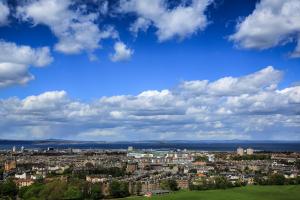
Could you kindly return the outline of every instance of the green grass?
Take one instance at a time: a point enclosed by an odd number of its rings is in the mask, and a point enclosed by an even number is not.
[[[182,191],[176,192],[166,195],[154,196],[150,198],[154,200],[156,199],[169,200],[300,200],[300,185],[289,185],[287,186],[250,186],[230,189],[222,190],[195,191]],[[145,197],[131,197],[127,199],[134,200],[138,200],[149,199]]]

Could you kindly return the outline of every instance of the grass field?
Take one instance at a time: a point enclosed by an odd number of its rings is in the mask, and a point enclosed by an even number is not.
[[[154,196],[150,198],[142,197],[131,197],[127,199],[134,200],[150,199],[175,200],[300,200],[300,185],[289,185],[287,186],[250,186],[238,188],[223,190],[194,191],[181,191],[166,195]]]

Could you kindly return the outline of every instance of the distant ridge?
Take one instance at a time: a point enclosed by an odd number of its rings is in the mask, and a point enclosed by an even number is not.
[[[95,140],[97,141],[89,140],[83,141],[77,140],[57,139],[49,138],[51,139],[43,139],[29,140],[9,139],[0,139],[0,142],[23,142],[28,143],[26,142],[37,143],[44,143],[42,144],[49,143],[63,143],[67,144],[74,143],[82,144],[87,143],[116,143],[128,144],[143,143],[163,143],[167,144],[178,143],[300,143],[300,141],[288,140],[144,140],[124,141],[107,141]]]

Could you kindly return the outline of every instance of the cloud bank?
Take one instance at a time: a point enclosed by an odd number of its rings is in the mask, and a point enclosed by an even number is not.
[[[193,140],[202,139],[286,139],[300,140],[300,86],[295,86],[279,89],[278,85],[282,78],[282,72],[270,66],[255,73],[240,77],[226,77],[213,81],[204,80],[184,81],[171,90],[167,89],[159,91],[155,90],[144,91],[137,95],[125,95],[105,97],[89,102],[71,99],[65,91],[51,91],[22,99],[16,98],[0,99],[0,134],[1,138],[27,139],[32,138],[60,138],[90,140],[134,140],[157,139],[189,139]]]

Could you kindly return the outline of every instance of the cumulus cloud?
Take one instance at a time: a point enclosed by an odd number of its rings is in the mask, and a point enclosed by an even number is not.
[[[237,78],[235,77],[226,77],[222,78],[210,83],[206,80],[198,81],[200,80],[192,81],[185,81],[179,86],[187,91],[203,93],[207,93],[211,95],[228,96],[233,96],[248,93],[246,94],[256,93],[263,90],[273,90],[277,88],[277,85],[280,81],[282,77],[282,72],[276,70],[271,66],[269,66],[259,71],[249,75]]]
[[[7,24],[9,13],[10,15],[10,11],[7,5],[6,3],[5,5],[5,3],[1,1],[0,4],[0,26]]]
[[[131,57],[133,53],[133,50],[129,49],[123,42],[116,42],[114,46],[114,49],[115,51],[113,55],[111,55],[111,59],[113,62],[129,60]]]
[[[31,80],[35,77],[29,73],[29,69],[31,66],[36,67],[43,67],[51,63],[53,59],[50,54],[50,51],[48,47],[32,48],[28,46],[22,45],[19,46],[14,43],[10,42],[0,41],[0,88],[5,87],[16,84],[25,84]]]
[[[60,138],[104,140],[139,140],[163,138],[168,139],[268,139],[284,139],[289,138],[300,139],[300,86],[293,86],[279,89],[277,85],[281,79],[283,73],[271,67],[267,67],[259,71],[242,77],[230,77],[231,81],[226,81],[222,78],[213,82],[206,80],[184,81],[174,88],[159,91],[155,90],[144,91],[137,95],[126,95],[103,97],[91,102],[87,102],[71,99],[65,91],[51,91],[21,99],[17,98],[0,99],[0,137],[5,138]]]
[[[130,30],[136,34],[139,30],[147,30],[150,25],[152,25],[157,28],[156,34],[159,40],[160,41],[164,41],[175,37],[183,39],[199,31],[204,30],[208,23],[205,13],[206,8],[213,0],[194,0],[189,4],[187,4],[187,1],[183,1],[178,5],[170,9],[165,0],[145,0],[141,1],[137,0],[120,0],[120,6],[119,11],[123,13],[134,13],[138,17],[135,22],[131,25]]]
[[[50,27],[53,33],[57,36],[59,40],[55,47],[56,50],[67,54],[77,54],[84,51],[90,54],[93,59],[94,57],[92,53],[97,49],[101,47],[99,43],[103,38],[111,37],[115,37],[116,32],[105,30],[101,31],[96,22],[98,20],[99,14],[95,12],[88,12],[85,5],[77,6],[75,10],[71,8],[75,3],[69,0],[35,0],[18,7],[18,15],[22,20],[31,22],[34,24],[42,24]]]
[[[255,10],[248,16],[239,23],[236,28],[236,33],[230,36],[230,40],[234,41],[239,47],[249,49],[266,49],[274,47],[279,45],[283,45],[290,42],[297,42],[298,44],[295,50],[291,55],[293,57],[300,57],[300,50],[299,46],[300,34],[300,12],[299,14],[300,6],[300,1],[296,0],[261,0],[256,6]]]

